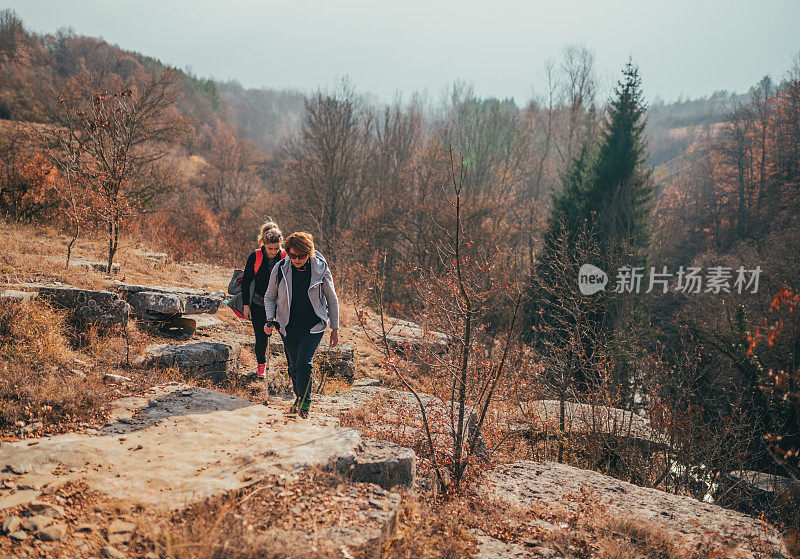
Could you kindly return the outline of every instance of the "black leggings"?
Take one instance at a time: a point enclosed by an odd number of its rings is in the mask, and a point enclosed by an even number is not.
[[[267,336],[263,329],[266,323],[265,307],[251,304],[250,308],[251,318],[255,336],[255,347],[254,349],[258,365],[266,363],[266,358]]]

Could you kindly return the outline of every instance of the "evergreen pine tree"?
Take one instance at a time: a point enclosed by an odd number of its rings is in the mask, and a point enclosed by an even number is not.
[[[618,82],[615,97],[608,108],[608,119],[600,134],[598,150],[584,188],[584,195],[581,201],[581,215],[594,223],[600,245],[606,249],[609,255],[620,255],[620,248],[625,246],[640,263],[644,261],[651,237],[650,218],[653,194],[652,172],[646,163],[646,143],[644,132],[646,124],[645,111],[638,70],[629,59],[623,72],[623,79]]]
[[[645,110],[637,68],[629,61],[626,65],[608,110],[608,117],[590,154],[590,146],[585,147],[562,178],[564,189],[554,198],[553,207],[543,239],[543,246],[535,271],[537,279],[528,308],[531,328],[537,331],[530,339],[539,340],[544,336],[547,341],[556,345],[574,335],[574,329],[569,326],[573,318],[555,315],[561,306],[556,299],[571,290],[577,293],[577,269],[583,262],[573,261],[569,275],[554,269],[550,263],[557,250],[563,267],[565,250],[576,249],[574,242],[582,231],[590,234],[600,248],[600,261],[584,263],[594,264],[610,275],[609,290],[614,288],[615,266],[622,262],[631,266],[644,264],[651,236],[650,217],[653,194],[651,171],[646,165]],[[579,321],[610,333],[624,309],[620,302],[610,299],[600,306],[587,304],[586,314]],[[581,336],[586,358],[593,354],[592,336]],[[569,286],[548,285],[548,282],[564,281],[564,277],[573,283]]]

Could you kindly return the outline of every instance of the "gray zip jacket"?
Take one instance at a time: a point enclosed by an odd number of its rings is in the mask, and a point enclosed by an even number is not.
[[[311,264],[311,276],[308,294],[311,303],[316,315],[320,318],[320,322],[311,329],[310,333],[320,333],[325,331],[329,322],[332,329],[339,329],[339,307],[331,272],[324,257],[316,252],[316,256],[308,258]],[[292,296],[292,267],[291,260],[288,256],[273,266],[264,300],[265,312],[267,321],[277,321],[281,335],[286,335],[286,327],[289,321]],[[283,278],[278,286],[277,275],[280,268]]]

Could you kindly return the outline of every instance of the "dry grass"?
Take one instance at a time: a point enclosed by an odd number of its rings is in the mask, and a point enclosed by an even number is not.
[[[140,253],[155,250],[149,240],[123,234],[120,239],[120,247],[113,261],[121,265],[121,273],[112,275],[72,265],[65,267],[66,252],[69,236],[49,226],[11,223],[0,220],[0,235],[3,239],[4,249],[0,254],[0,284],[10,284],[43,281],[55,281],[91,289],[106,289],[114,279],[127,282],[202,288],[215,291],[226,287],[229,270],[208,264],[202,266],[202,270],[171,261],[165,265],[157,268],[152,267]],[[103,237],[87,232],[79,238],[73,249],[72,257],[104,262],[107,258],[107,249]]]
[[[98,420],[101,413],[100,407],[108,390],[97,377],[81,377],[70,372],[75,366],[75,354],[70,348],[63,333],[63,317],[44,304],[37,302],[22,304],[16,301],[0,300],[0,365],[2,372],[0,379],[0,432],[8,436],[18,422],[33,423],[42,421],[44,431],[81,422]]]
[[[345,557],[356,558],[374,556],[375,549],[345,546],[316,535],[326,529],[357,524],[363,516],[360,505],[372,496],[370,486],[363,484],[348,486],[335,475],[317,470],[306,470],[291,475],[271,476],[245,488],[208,499],[173,514],[163,516],[142,531],[138,552],[155,551],[158,556],[178,559],[223,557],[244,558],[306,558]]]

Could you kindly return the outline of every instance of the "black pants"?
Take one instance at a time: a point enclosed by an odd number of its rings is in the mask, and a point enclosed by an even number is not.
[[[255,337],[255,347],[254,349],[258,365],[266,363],[266,356],[267,336],[264,331],[264,327],[266,322],[265,307],[256,305],[250,305],[251,319]]]
[[[295,330],[287,329],[287,336],[282,336],[289,374],[292,380],[293,390],[296,397],[301,399],[300,409],[306,410],[310,409],[312,384],[312,363],[314,355],[323,337],[323,332],[313,334],[306,330],[302,332]]]

